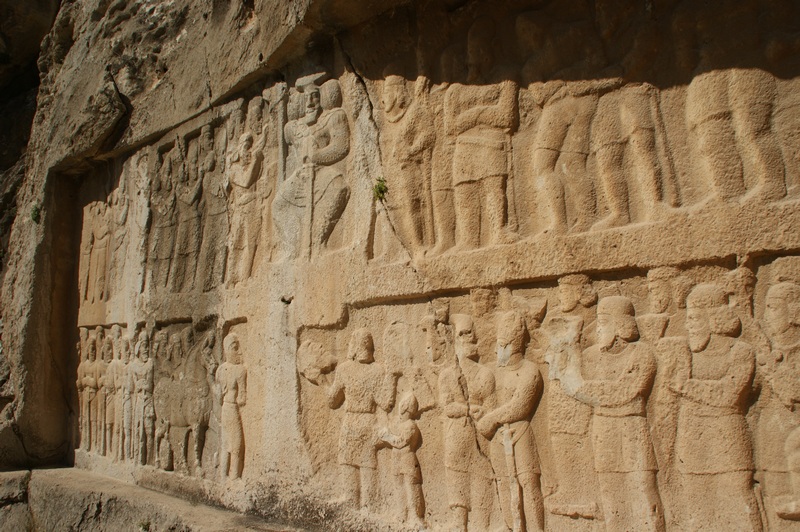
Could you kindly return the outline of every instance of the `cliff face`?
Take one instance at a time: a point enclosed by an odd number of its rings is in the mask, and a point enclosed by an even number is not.
[[[14,219],[2,265],[3,352],[0,464],[7,467],[65,463],[183,496],[311,526],[485,529],[493,527],[564,530],[626,529],[773,528],[796,525],[796,447],[800,276],[800,98],[800,13],[792,1],[753,0],[697,5],[694,1],[429,1],[275,0],[140,1],[75,0],[62,2],[41,47],[36,111],[29,140],[10,126],[0,168],[24,178],[18,191],[1,197],[4,221]],[[2,120],[24,120],[33,110],[21,58],[0,70],[7,83]],[[14,35],[1,28],[2,44],[10,50]]]

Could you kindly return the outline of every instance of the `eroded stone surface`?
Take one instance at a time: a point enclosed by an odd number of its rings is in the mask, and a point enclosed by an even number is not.
[[[696,4],[692,2],[410,2],[388,11],[346,2],[161,3],[97,4],[87,1],[64,5],[42,52],[43,82],[20,209],[40,208],[41,220],[17,218],[3,294],[4,340],[16,393],[0,432],[25,450],[3,446],[9,462],[73,460],[77,466],[173,493],[312,527],[485,530],[796,530],[800,525],[798,378],[800,239],[797,81],[798,7],[780,0]]]

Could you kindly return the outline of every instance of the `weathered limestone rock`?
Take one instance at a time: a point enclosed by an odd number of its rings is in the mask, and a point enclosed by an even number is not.
[[[64,2],[42,46],[40,90],[3,280],[2,313],[7,399],[0,414],[0,464],[11,467],[61,463],[167,493],[312,528],[424,530],[800,530],[800,193],[799,6],[787,0],[732,0],[699,4],[690,0],[430,1],[355,2],[351,0],[119,2],[78,0]],[[63,472],[65,498],[82,472]],[[53,526],[96,527],[102,524],[55,522]]]

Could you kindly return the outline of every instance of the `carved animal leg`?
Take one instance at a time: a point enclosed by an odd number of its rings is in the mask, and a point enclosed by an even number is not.
[[[434,255],[440,254],[454,245],[454,230],[453,225],[455,216],[454,211],[452,195],[452,191],[448,190],[441,190],[432,192],[433,198],[433,209],[435,242],[435,246],[429,254]]]
[[[488,226],[490,242],[494,244],[505,244],[512,243],[514,239],[508,229],[508,216],[506,188],[507,180],[507,175],[485,177],[482,181],[482,193],[483,201],[485,206],[483,216]],[[484,225],[482,220],[480,225]]]
[[[573,232],[583,232],[589,230],[591,226],[591,222],[595,215],[595,197],[594,188],[586,170],[586,155],[581,153],[575,153],[563,152],[559,159],[559,167],[564,175],[564,183],[568,186],[576,214],[576,221],[572,228]]]
[[[709,120],[696,126],[698,148],[706,163],[714,193],[719,200],[728,201],[738,198],[745,192],[742,161],[736,146],[736,139],[734,130],[728,118],[723,117]]]
[[[549,219],[543,231],[559,234],[566,232],[567,223],[565,197],[563,184],[555,171],[555,166],[559,155],[558,151],[543,148],[535,150],[534,157],[534,167],[537,192],[541,202],[545,207]]]

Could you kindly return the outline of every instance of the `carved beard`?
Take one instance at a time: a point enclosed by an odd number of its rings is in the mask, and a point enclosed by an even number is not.
[[[457,342],[455,346],[455,350],[459,363],[460,363],[464,360],[469,358],[475,353],[477,346],[471,343],[465,342]]]
[[[510,342],[509,344],[505,346],[497,345],[497,363],[498,367],[504,367],[508,365],[513,350],[513,346]]]
[[[597,342],[600,348],[607,350],[613,347],[616,340],[617,339],[617,335],[615,331],[606,331],[603,329],[598,330],[598,337]]]
[[[312,108],[306,108],[306,112],[304,116],[304,120],[303,120],[306,125],[315,125],[322,112],[322,108],[320,106],[316,106]]]
[[[387,119],[390,123],[394,123],[400,120],[404,115],[406,113],[407,107],[404,100],[398,97],[394,97],[385,107],[385,115]]]
[[[695,353],[704,350],[708,345],[710,341],[711,336],[710,331],[705,330],[705,331],[690,332],[688,337],[690,350]]]

